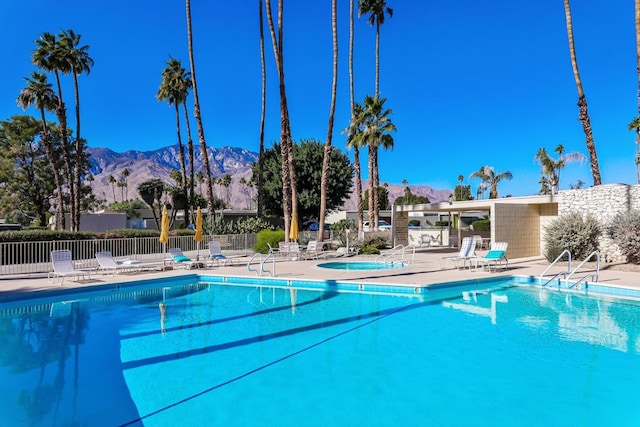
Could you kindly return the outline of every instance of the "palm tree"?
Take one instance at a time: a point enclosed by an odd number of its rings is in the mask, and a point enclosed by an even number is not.
[[[364,220],[363,215],[363,198],[361,172],[361,166],[359,156],[359,146],[350,143],[350,137],[347,140],[347,146],[353,148],[354,152],[354,164],[356,184],[357,210],[358,236],[362,236]],[[350,30],[349,49],[349,66],[350,90],[351,122],[354,123],[355,107],[354,76],[353,69],[353,57],[354,35],[354,0],[350,0],[350,22],[349,26]]]
[[[384,105],[386,99],[368,95],[364,98],[363,106],[356,106],[355,110],[358,114],[355,119],[354,124],[360,131],[353,136],[355,144],[368,147],[369,151],[369,221],[377,230],[379,206],[378,205],[378,199],[379,175],[377,169],[377,153],[379,147],[388,148],[392,148],[394,142],[391,132],[398,130],[389,117],[394,112],[390,109],[385,109]]]
[[[573,71],[578,93],[579,119],[581,121],[586,138],[586,144],[590,159],[590,164],[594,185],[601,185],[601,177],[593,134],[588,111],[586,97],[584,93],[578,68],[574,42],[571,13],[569,0],[564,0],[565,15],[566,21],[568,38],[570,54]]]
[[[636,146],[635,163],[636,168],[637,180],[638,184],[640,184],[640,116],[637,116],[628,126],[628,130],[636,130],[635,148]],[[640,77],[639,79],[639,110],[640,108]],[[639,70],[640,68],[640,58],[639,60]],[[640,75],[640,71],[638,74]]]
[[[80,193],[81,185],[80,181],[81,175],[82,165],[86,162],[84,148],[84,141],[81,137],[80,106],[78,79],[79,75],[83,73],[89,74],[94,62],[88,53],[89,45],[79,46],[81,36],[70,29],[61,33],[60,38],[60,44],[62,51],[62,55],[68,63],[73,76],[74,87],[76,125],[75,150],[75,165],[73,178],[75,183],[76,192],[76,196],[73,200],[72,213],[78,226],[80,225]]]
[[[230,189],[232,181],[232,179],[231,175],[227,174],[220,179],[220,182],[221,186],[225,188],[225,197],[227,208],[230,208]]]
[[[265,117],[266,111],[266,65],[265,61],[264,28],[262,4],[263,0],[259,0],[259,21],[261,72],[261,113],[260,124],[259,147],[257,182],[257,216],[262,218],[263,210],[263,198],[264,176],[264,157],[265,153],[264,142]]]
[[[111,184],[113,193],[114,200],[114,204],[117,200],[116,199],[116,194],[115,190],[117,181],[115,177],[112,175],[110,175],[108,179],[108,182]]]
[[[180,188],[186,199],[187,193],[187,184],[188,182],[185,158],[181,135],[179,105],[186,104],[186,100],[191,84],[190,77],[179,61],[171,57],[166,63],[167,67],[162,71],[162,82],[156,95],[157,101],[166,101],[170,106],[174,105],[175,113],[178,148],[178,158],[181,168],[182,179]],[[185,206],[185,222],[189,217],[188,202]],[[193,158],[190,163],[193,171]],[[191,146],[191,155],[193,150]]]
[[[380,26],[385,22],[385,11],[391,18],[393,15],[393,9],[386,6],[386,0],[359,0],[358,3],[359,11],[358,16],[360,17],[365,14],[369,14],[367,21],[371,26],[375,25],[376,29],[376,47],[375,56],[376,60],[375,83],[375,96],[379,97],[379,56],[380,34]]]
[[[208,215],[208,220],[212,222],[215,218],[214,201],[211,174],[209,164],[208,153],[202,120],[200,111],[200,107],[198,95],[193,46],[190,0],[186,0],[187,35],[188,39],[188,48],[194,99],[194,107],[193,114],[196,120],[198,132],[198,136],[201,152],[203,165],[206,190]]]
[[[489,199],[498,199],[498,192],[497,187],[498,183],[504,179],[510,180],[514,177],[510,171],[506,171],[499,174],[495,174],[495,169],[491,166],[482,166],[479,170],[475,172],[470,175],[469,179],[479,178],[489,187],[490,191]]]
[[[487,183],[483,182],[482,182],[478,185],[476,198],[479,199],[484,199],[484,195],[488,187]]]
[[[297,188],[295,172],[295,163],[293,155],[293,144],[291,136],[290,121],[285,87],[284,72],[284,62],[282,45],[283,43],[283,6],[284,0],[278,1],[278,6],[277,37],[271,10],[271,0],[266,0],[266,10],[276,65],[278,71],[280,99],[281,131],[282,176],[283,188],[283,212],[285,231],[285,241],[289,240],[291,224],[291,219],[295,217],[297,220]]]
[[[551,194],[557,194],[560,182],[560,170],[570,163],[585,161],[586,157],[582,153],[576,152],[566,153],[563,145],[559,144],[554,151],[559,155],[557,159],[550,157],[544,148],[540,148],[535,156],[535,160],[541,165],[543,176],[546,176],[546,182],[550,187]]]
[[[24,109],[34,105],[39,109],[41,115],[42,127],[42,142],[45,148],[45,152],[53,173],[58,197],[58,202],[57,225],[59,229],[64,230],[66,226],[65,222],[64,207],[64,198],[62,190],[62,181],[57,167],[52,144],[50,131],[46,121],[45,110],[54,111],[58,102],[57,98],[50,83],[48,83],[46,75],[38,72],[33,72],[30,78],[24,78],[28,85],[22,89],[17,99],[17,104]]]
[[[128,178],[130,174],[129,170],[126,168],[125,168],[122,173],[122,180],[124,184],[125,194],[126,198],[123,200],[129,200],[128,197]]]
[[[201,195],[202,193],[202,185],[204,182],[204,175],[202,171],[203,170],[198,170],[195,175],[195,178],[198,183],[200,192]]]
[[[70,196],[72,203],[76,200],[75,185],[72,172],[71,159],[68,142],[68,130],[65,105],[63,101],[62,88],[59,75],[61,73],[67,73],[71,71],[71,66],[64,56],[64,50],[56,36],[46,31],[36,42],[37,47],[32,56],[32,62],[41,69],[48,72],[53,72],[56,80],[57,90],[57,106],[55,111],[59,122],[61,141],[66,179],[69,189]],[[70,228],[73,232],[78,230],[78,225],[75,218],[73,214],[70,217]]]
[[[318,241],[323,241],[326,210],[327,191],[329,174],[330,158],[332,147],[332,141],[337,88],[338,62],[338,47],[337,24],[337,0],[332,0],[332,25],[333,47],[333,72],[332,91],[327,136],[324,149],[324,153],[321,176],[321,195],[319,215]]]

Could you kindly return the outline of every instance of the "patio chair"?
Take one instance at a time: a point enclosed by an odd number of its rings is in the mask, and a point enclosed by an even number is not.
[[[129,259],[117,260],[115,259],[110,251],[104,251],[100,252],[96,252],[95,256],[98,263],[97,271],[101,270],[107,272],[111,271],[113,275],[127,271],[132,271],[161,266],[163,263],[155,262],[143,262],[136,260]]]
[[[48,274],[49,280],[59,278],[61,278],[60,285],[63,286],[64,278],[68,276],[73,277],[73,276],[86,278],[90,280],[90,270],[83,270],[75,269],[72,259],[72,255],[70,250],[56,250],[51,252],[51,259],[53,271]]]
[[[482,257],[478,257],[474,258],[476,265],[476,270],[481,263],[485,269],[486,268],[490,271],[492,271],[492,266],[496,271],[499,265],[502,270],[508,267],[508,259],[506,256],[506,251],[508,246],[508,242],[494,242],[492,246],[488,253]]]
[[[442,257],[440,260],[440,269],[447,268],[449,264],[452,260],[459,269],[462,262],[462,267],[466,266],[466,262],[472,260],[475,256],[475,245],[473,237],[464,237],[461,244],[459,253],[457,255]],[[443,262],[445,263],[443,268]]]
[[[226,266],[228,261],[232,265],[234,264],[233,259],[242,255],[232,256],[227,256],[222,253],[221,248],[221,242],[217,240],[208,242],[209,254],[209,259],[217,265],[221,262],[223,263],[223,266]],[[270,245],[268,246],[272,249]]]
[[[325,254],[321,245],[318,244],[318,241],[314,240],[309,241],[305,250],[303,251],[302,255],[304,259],[319,259],[320,256],[324,256]]]
[[[183,266],[186,269],[200,268],[204,268],[204,264],[201,262],[192,260],[192,259],[186,256],[180,248],[169,248],[168,252],[170,256],[170,261],[175,264]]]

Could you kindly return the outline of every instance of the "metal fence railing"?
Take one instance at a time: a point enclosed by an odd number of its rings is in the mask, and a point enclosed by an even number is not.
[[[6,242],[0,243],[0,276],[39,273],[48,273],[51,269],[50,252],[56,250],[70,250],[77,268],[92,268],[97,267],[95,252],[110,251],[114,257],[131,257],[144,262],[161,261],[165,258],[166,248],[180,247],[187,256],[195,256],[198,252],[198,244],[194,241],[193,236],[171,236],[168,243],[164,245],[157,239],[153,237],[52,241],[18,242]],[[241,234],[239,235],[205,235],[203,241],[200,245],[200,255],[205,256],[208,252],[207,243],[212,240],[219,240],[224,253],[239,255],[250,254],[257,239],[256,234]]]

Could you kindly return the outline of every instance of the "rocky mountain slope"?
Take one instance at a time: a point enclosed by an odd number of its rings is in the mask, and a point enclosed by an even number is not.
[[[174,184],[169,175],[173,169],[180,169],[177,144],[150,151],[142,151],[132,150],[120,153],[106,148],[89,148],[91,166],[90,171],[95,180],[91,183],[94,193],[98,198],[106,200],[106,204],[139,197],[137,190],[138,184],[153,178],[158,178],[168,183]],[[228,196],[231,207],[240,209],[253,208],[253,191],[238,183],[243,176],[247,182],[251,177],[251,167],[258,157],[257,153],[239,148],[227,146],[223,147],[208,147],[208,157],[212,174],[216,179],[228,174],[232,176],[232,182],[229,190],[217,185],[213,186],[216,196],[226,201]],[[415,195],[427,196],[431,202],[447,200],[451,192],[447,190],[437,190],[425,185],[413,186],[409,187]],[[389,184],[388,190],[391,202],[404,193],[404,185]],[[200,149],[198,145],[194,149],[194,163],[196,172],[202,169],[202,158]],[[126,169],[130,172],[126,179],[127,187],[120,187],[109,182],[112,175],[117,181],[125,179],[122,172]],[[353,192],[345,204],[345,209],[356,210],[356,196]],[[363,187],[368,189],[368,183],[364,180]]]

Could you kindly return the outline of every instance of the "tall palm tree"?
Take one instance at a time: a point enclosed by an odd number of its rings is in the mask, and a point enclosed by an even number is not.
[[[71,155],[69,151],[68,136],[68,128],[66,114],[66,108],[63,99],[62,88],[60,80],[60,73],[70,73],[71,67],[64,55],[64,50],[56,35],[46,32],[36,41],[37,47],[33,53],[32,58],[32,63],[45,71],[54,73],[57,89],[57,99],[58,103],[55,112],[58,118],[62,143],[61,147],[63,155],[65,174],[66,179],[72,204],[77,196],[75,193],[75,183],[73,176],[71,162]],[[78,228],[75,216],[70,214],[70,229],[77,232]]]
[[[156,95],[157,101],[166,101],[170,106],[174,105],[175,113],[178,148],[178,158],[181,169],[181,185],[180,189],[186,200],[188,191],[187,188],[187,171],[181,134],[179,105],[186,103],[186,99],[191,85],[191,81],[187,72],[182,66],[180,61],[171,57],[166,63],[167,67],[162,71],[162,82]],[[189,220],[189,203],[185,203],[185,221]],[[191,160],[191,166],[193,170],[193,164]]]
[[[499,174],[496,174],[494,167],[490,166],[482,166],[479,170],[475,172],[470,175],[469,179],[478,178],[489,187],[489,199],[496,199],[499,197],[497,187],[500,181],[505,179],[510,180],[514,177],[510,171],[506,171]]]
[[[329,174],[330,158],[332,147],[332,141],[335,109],[337,89],[338,61],[338,47],[337,24],[337,0],[332,0],[332,27],[333,49],[333,72],[332,91],[327,136],[324,149],[324,153],[321,176],[321,194],[319,218],[318,241],[323,241],[324,233],[324,227],[326,211],[327,191]]]
[[[376,47],[375,56],[376,60],[375,83],[375,97],[379,96],[379,57],[380,35],[380,27],[385,21],[385,13],[392,17],[393,15],[393,9],[386,6],[386,0],[359,0],[358,3],[359,11],[358,16],[360,17],[365,14],[370,14],[367,20],[370,25],[376,27]]]
[[[392,148],[394,141],[391,133],[397,130],[396,126],[391,122],[390,116],[394,111],[385,108],[386,99],[368,95],[364,98],[362,106],[357,105],[355,109],[358,114],[355,119],[354,123],[360,130],[353,136],[354,144],[368,147],[369,153],[369,220],[375,231],[378,223],[378,200],[377,196],[379,184],[379,175],[376,168],[377,162],[377,154],[379,147],[388,148]]]
[[[261,109],[260,124],[259,147],[257,184],[257,216],[262,218],[263,210],[263,198],[264,176],[264,158],[265,154],[264,141],[265,117],[266,111],[266,69],[265,56],[264,33],[264,25],[262,4],[263,0],[259,0],[259,22],[260,48],[261,70]]]
[[[362,236],[364,220],[363,215],[364,208],[361,173],[361,167],[359,155],[360,147],[356,144],[350,144],[350,137],[347,140],[347,146],[353,147],[354,153],[354,164],[356,184],[357,221],[358,227],[358,236]],[[355,104],[354,77],[353,66],[354,29],[354,0],[350,0],[350,20],[349,27],[350,31],[349,48],[349,66],[350,90],[351,122],[354,123],[355,110],[354,112]]]
[[[283,199],[283,211],[285,230],[285,240],[288,241],[291,227],[291,219],[295,217],[297,220],[297,188],[295,172],[295,163],[293,155],[293,144],[291,136],[290,121],[286,93],[284,76],[283,39],[283,6],[284,0],[278,1],[277,34],[273,20],[270,0],[266,0],[266,8],[267,16],[279,80],[281,127],[281,147],[282,163]]]
[[[636,130],[635,147],[635,163],[637,179],[637,183],[640,184],[640,0],[635,0],[635,22],[636,44],[636,57],[637,69],[638,89],[637,93],[638,105],[638,115],[628,126],[628,130]]]
[[[128,178],[130,174],[129,170],[126,168],[125,168],[122,173],[122,178],[124,185],[125,193],[125,197],[127,197],[123,200],[129,200],[128,197]]]
[[[117,202],[116,198],[116,194],[115,190],[117,181],[115,177],[112,175],[111,174],[108,178],[108,182],[111,184],[113,193],[114,201],[115,204]]]
[[[542,167],[543,176],[546,176],[546,183],[549,185],[551,194],[557,194],[560,182],[560,170],[568,164],[578,162],[584,162],[586,158],[582,153],[576,152],[566,153],[563,145],[559,144],[554,151],[558,156],[557,160],[553,158],[546,152],[545,148],[540,148],[536,154],[535,159]]]
[[[33,72],[30,78],[24,78],[28,85],[22,89],[17,99],[17,105],[25,109],[33,105],[40,111],[42,124],[42,143],[45,148],[45,152],[53,173],[58,199],[57,225],[59,229],[64,230],[66,226],[65,222],[64,205],[64,198],[62,190],[62,181],[57,167],[52,144],[50,131],[47,124],[45,114],[45,110],[54,111],[58,103],[56,95],[47,79],[46,75],[42,73]]]
[[[62,55],[68,63],[73,77],[74,88],[76,126],[75,149],[75,166],[73,175],[76,191],[75,196],[72,202],[72,214],[75,218],[75,221],[79,228],[80,222],[80,212],[81,184],[80,180],[86,159],[84,147],[84,141],[81,137],[80,104],[78,77],[83,73],[89,74],[95,61],[89,56],[88,52],[89,46],[86,45],[80,46],[81,35],[70,29],[60,34],[60,46],[62,50]]]
[[[564,0],[564,5],[568,39],[571,60],[573,71],[578,93],[579,119],[581,121],[586,138],[586,144],[590,159],[590,164],[594,185],[601,185],[601,177],[596,149],[589,116],[586,97],[584,93],[578,68],[574,41],[571,12],[569,0]]]
[[[202,121],[198,95],[193,46],[191,15],[190,0],[186,0],[187,35],[188,41],[188,48],[194,99],[194,107],[193,114],[196,120],[198,132],[198,138],[200,146],[203,164],[207,199],[208,220],[212,222],[215,218],[214,201],[212,186],[212,179],[209,164],[208,153]]]

